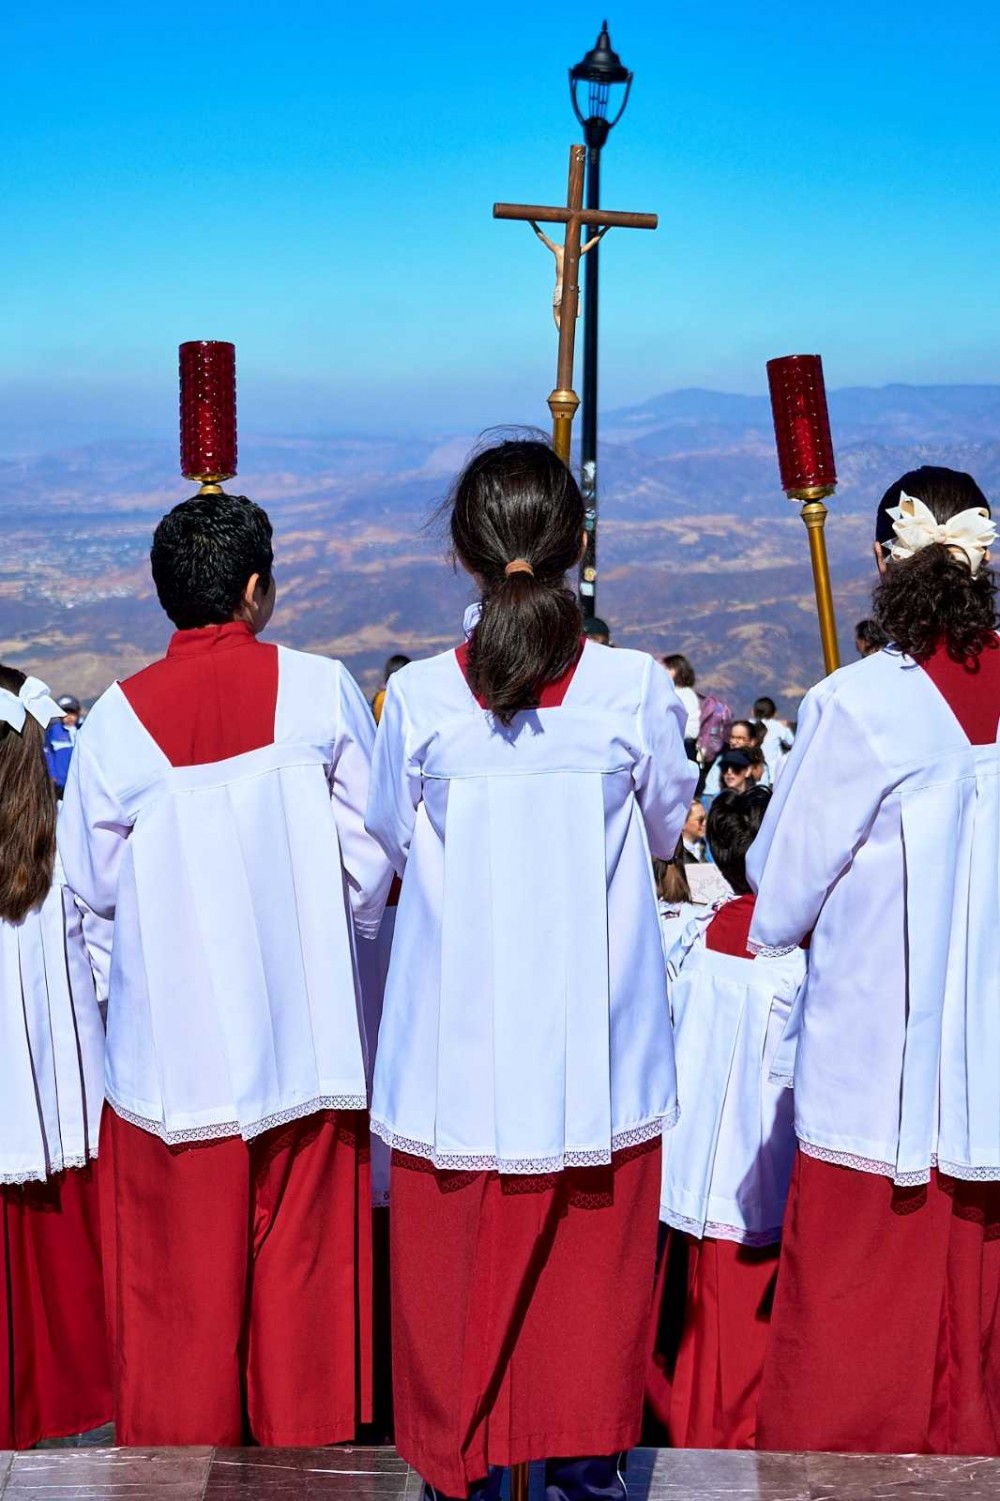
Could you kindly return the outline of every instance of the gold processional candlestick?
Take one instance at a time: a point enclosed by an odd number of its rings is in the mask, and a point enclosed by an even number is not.
[[[235,344],[224,341],[189,341],[179,346],[180,400],[180,438],[181,472],[187,478],[200,483],[200,493],[221,493],[222,482],[235,476],[237,467]]]
[[[767,368],[782,488],[791,500],[803,501],[801,516],[807,527],[821,640],[826,673],[834,672],[840,665],[835,615],[824,530],[828,511],[822,500],[834,493],[837,481],[821,359],[819,355],[793,355],[768,361]]]
[[[576,321],[579,309],[579,268],[581,256],[611,227],[657,229],[657,215],[584,209],[582,205],[586,148],[580,145],[571,146],[566,207],[501,203],[493,204],[493,218],[524,221],[536,226],[542,223],[565,225],[563,245],[558,247],[546,242],[556,255],[559,341],[556,386],[548,398],[553,424],[553,448],[566,465],[570,464],[572,424],[579,402],[573,383]],[[585,225],[599,232],[581,250],[581,230]]]

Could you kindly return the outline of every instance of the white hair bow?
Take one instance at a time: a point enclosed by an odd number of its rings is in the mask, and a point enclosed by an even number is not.
[[[968,562],[973,575],[977,574],[987,551],[998,537],[997,528],[986,510],[980,507],[968,509],[941,523],[922,500],[901,492],[899,505],[886,511],[892,519],[895,538],[888,553],[895,560],[907,560],[928,545],[937,544],[962,553]]]
[[[45,683],[35,677],[27,677],[16,695],[8,689],[0,688],[0,722],[10,725],[17,734],[22,733],[27,715],[30,714],[44,730],[52,720],[64,718],[64,712],[50,696],[50,690]]]

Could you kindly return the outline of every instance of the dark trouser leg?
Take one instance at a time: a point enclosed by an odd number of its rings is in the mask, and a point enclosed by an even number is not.
[[[545,1466],[546,1501],[601,1501],[625,1501],[627,1490],[624,1477],[625,1465],[625,1454],[620,1452],[609,1456],[590,1456],[548,1459]]]
[[[469,1501],[499,1501],[503,1474],[503,1468],[499,1466],[492,1466],[487,1476],[473,1485],[469,1493]],[[457,1498],[449,1498],[425,1481],[423,1485],[422,1501],[457,1501]]]

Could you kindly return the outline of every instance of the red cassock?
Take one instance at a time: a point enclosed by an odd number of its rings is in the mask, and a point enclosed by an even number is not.
[[[879,1452],[1000,1453],[1000,1183],[957,1180],[932,1169],[930,1182],[916,1187],[896,1187],[889,1178],[818,1159],[799,1151],[788,1204],[769,1348],[760,1403],[758,1447]],[[983,652],[977,671],[968,671],[940,651],[925,667],[973,745],[994,744],[1000,710],[1000,650]]]
[[[638,1441],[642,1414],[643,1357],[651,1300],[661,1162],[659,1139],[618,1153],[610,1166],[569,1169],[545,1177],[438,1171],[424,1159],[393,1152],[391,1184],[393,1347],[396,1440],[399,1450],[429,1483],[449,1496],[462,1496],[490,1465],[516,1464],[541,1456],[607,1455],[630,1448]]]
[[[756,1439],[757,1411],[780,1246],[753,1247],[709,1236],[701,1239],[670,1228],[660,1265],[654,1302],[652,1353],[647,1376],[646,1401],[660,1429],[656,1437],[676,1448],[753,1448]],[[754,899],[745,896],[724,906],[708,926],[705,942],[707,949],[745,959]]]
[[[112,1403],[101,1281],[96,1164],[55,1175],[46,1182],[0,1186],[0,1333],[5,1354],[0,1362],[0,1448],[29,1448],[42,1440],[59,1438],[98,1427],[110,1420]]]
[[[240,1136],[170,1145],[106,1108],[101,1135],[102,1222],[118,1441],[125,1444],[241,1444],[248,1434],[267,1445],[321,1445],[353,1438],[357,1423],[371,1416],[371,1295],[368,1126],[364,1112],[321,1110],[265,1131],[248,1142]],[[242,623],[181,633],[167,657],[121,685],[132,709],[175,768],[216,762],[267,746],[274,740],[279,660],[275,647],[258,642]],[[260,857],[266,860],[268,840],[282,832],[260,829]]]

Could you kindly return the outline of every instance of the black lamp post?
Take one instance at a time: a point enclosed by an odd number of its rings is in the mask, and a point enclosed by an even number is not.
[[[586,205],[589,210],[600,208],[600,153],[612,128],[617,124],[627,104],[633,76],[612,49],[606,20],[595,45],[569,72],[573,109],[584,131],[587,150]],[[598,249],[596,245],[585,255],[584,340],[581,420],[581,469],[582,491],[586,509],[587,547],[580,568],[580,602],[585,619],[596,614],[598,331]],[[585,102],[582,98],[584,84],[588,88]]]

